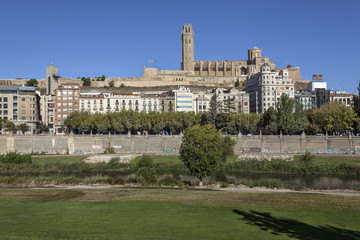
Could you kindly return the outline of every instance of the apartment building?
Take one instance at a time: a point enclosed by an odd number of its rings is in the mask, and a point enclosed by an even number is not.
[[[0,86],[0,118],[9,120],[13,122],[17,125],[24,123],[28,125],[32,131],[33,130],[36,129],[40,119],[39,97],[35,91],[35,87],[15,86]]]
[[[174,92],[175,102],[175,108],[177,112],[191,112],[195,110],[195,108],[193,98],[193,93],[189,88],[183,87],[179,87],[178,89],[172,90]]]
[[[221,103],[219,111],[224,112],[227,106],[225,105],[231,105],[231,112],[236,113],[244,113],[248,114],[250,111],[249,94],[248,94],[244,91],[239,91],[238,89],[234,89],[216,88],[212,93],[217,95],[217,102]]]
[[[55,120],[54,116],[55,100],[55,96],[53,95],[41,95],[40,98],[40,117],[41,123],[49,126],[49,132],[53,132],[54,130],[54,126]]]
[[[247,78],[247,86],[245,90],[249,94],[250,106],[250,112],[259,113],[263,113],[270,107],[275,107],[280,100],[282,94],[288,95],[290,98],[294,98],[294,84],[293,80],[289,78],[289,72],[287,69],[283,69],[279,72],[272,70],[269,64],[265,63],[261,67],[260,72],[256,74],[252,75]]]
[[[59,133],[62,131],[61,129],[65,119],[73,112],[75,112],[79,111],[79,107],[80,89],[78,84],[63,84],[56,90],[55,91],[55,114],[54,112],[55,118],[55,132]]]

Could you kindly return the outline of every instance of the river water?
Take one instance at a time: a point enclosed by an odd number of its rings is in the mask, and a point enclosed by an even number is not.
[[[296,190],[307,189],[347,189],[360,191],[360,176],[336,175],[307,175],[285,174],[254,173],[238,172],[222,172],[216,174],[213,176],[203,178],[203,184],[209,184],[222,183],[239,185],[241,184],[249,186],[265,186],[269,183],[269,187],[283,188]],[[2,176],[14,176],[42,177],[71,176],[80,179],[87,179],[87,180],[99,177],[109,177],[127,179],[135,173],[129,169],[128,171],[120,171],[97,173],[66,173],[68,174],[60,173],[40,173],[36,174],[32,173],[12,174],[2,174]],[[183,170],[170,171],[174,178],[190,185],[197,185],[199,181],[198,178],[191,176],[188,171]],[[159,176],[170,172],[164,171],[156,173]]]

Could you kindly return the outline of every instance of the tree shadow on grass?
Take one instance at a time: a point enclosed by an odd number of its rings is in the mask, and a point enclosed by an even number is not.
[[[243,217],[243,218],[248,224],[259,227],[262,230],[271,232],[271,234],[277,235],[284,234],[292,238],[302,240],[322,240],[320,239],[329,240],[353,240],[360,239],[360,232],[343,229],[327,225],[323,226],[312,226],[302,222],[295,220],[287,218],[274,217],[269,213],[266,212],[264,213],[253,211],[246,212],[235,209],[234,208],[233,212]]]

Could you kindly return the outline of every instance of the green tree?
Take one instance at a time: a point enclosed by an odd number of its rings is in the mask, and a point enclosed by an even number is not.
[[[264,113],[263,115],[262,122],[262,126],[265,131],[264,133],[271,134],[276,134],[278,130],[277,123],[277,116],[276,111],[273,107],[269,107]]]
[[[333,102],[335,103],[330,103],[326,104],[323,108],[319,109],[314,109],[308,113],[313,125],[314,124],[317,125],[321,128],[323,132],[328,131],[328,132],[341,133],[352,128],[355,122],[359,120],[356,113],[353,109],[348,107],[342,103],[337,103]]]
[[[358,88],[357,86],[358,94],[359,95],[355,95],[353,98],[353,102],[352,106],[354,110],[358,117],[360,117],[360,81],[359,79]]]
[[[220,135],[220,131],[219,131],[214,128],[209,124],[203,126],[197,125],[187,128],[185,131],[180,148],[180,159],[194,176],[199,178],[199,185],[202,185],[202,181],[203,177],[210,176],[215,172],[225,163],[227,158],[231,152],[230,152],[228,148],[224,149],[224,138]],[[230,144],[227,138],[226,142],[232,147],[235,145],[231,143]]]
[[[240,86],[240,82],[238,78],[235,83],[235,86],[236,88]]]
[[[294,127],[294,113],[293,115],[294,109],[294,100],[289,97],[288,95],[284,94],[281,97],[279,104],[278,102],[276,107],[277,117],[277,123],[279,130],[281,130],[286,133],[290,133],[291,132],[293,127]]]
[[[113,80],[109,82],[109,87],[113,88],[115,86],[115,82]]]
[[[223,103],[223,110],[224,112],[229,114],[230,113],[235,109],[235,105],[234,100],[235,102],[235,97],[231,98],[229,98],[224,100]]]
[[[82,78],[83,86],[91,86],[91,81],[90,77],[86,78],[82,77],[84,78]]]
[[[214,127],[216,123],[216,119],[218,111],[221,105],[222,104],[217,101],[217,96],[216,91],[213,96],[211,98],[210,102],[209,111],[207,115],[207,123],[211,123]]]
[[[28,86],[32,86],[37,87],[38,85],[38,81],[35,79],[29,79],[31,80],[27,80],[25,85]]]
[[[30,127],[25,123],[21,123],[23,124],[19,124],[16,128],[16,130],[20,130],[23,134],[28,131],[29,131]]]
[[[6,121],[3,126],[3,128],[7,129],[9,131],[15,131],[16,129],[16,127],[14,123],[10,121]]]
[[[102,74],[101,81],[105,81],[106,78],[104,74],[103,76]]]
[[[38,130],[42,133],[44,133],[47,132],[45,133],[49,132],[49,126],[45,124],[41,123],[38,127]]]

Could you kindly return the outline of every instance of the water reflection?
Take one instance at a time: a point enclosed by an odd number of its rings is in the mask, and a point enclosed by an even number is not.
[[[360,176],[336,175],[317,176],[309,175],[276,174],[262,173],[227,172],[226,172],[217,172],[214,176],[203,178],[203,184],[212,184],[221,182],[223,183],[239,185],[241,184],[249,186],[253,185],[254,186],[259,183],[264,186],[268,183],[277,187],[296,190],[301,189],[343,189],[360,190]],[[124,171],[110,171],[98,173],[91,172],[71,173],[31,173],[9,174],[2,174],[2,176],[23,177],[57,177],[61,176],[66,177],[70,176],[79,179],[89,180],[100,177],[104,177],[121,178],[126,180],[136,172],[129,170]],[[160,171],[157,171],[157,175],[160,176],[170,172],[175,179],[179,180],[190,185],[198,185],[198,179],[194,177],[186,170],[164,170]]]

